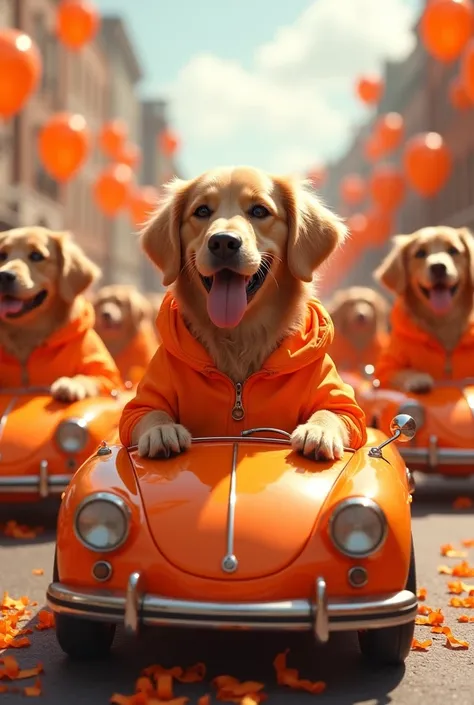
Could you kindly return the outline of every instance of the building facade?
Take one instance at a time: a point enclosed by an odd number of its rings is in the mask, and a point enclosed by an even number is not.
[[[120,118],[127,123],[130,142],[141,146],[141,106],[136,91],[137,85],[143,74],[123,21],[118,17],[106,17],[102,19],[101,36],[101,45],[109,66],[109,90],[107,111],[109,119]],[[139,247],[128,212],[125,210],[108,223],[108,243],[109,247],[107,277],[111,283],[126,283],[141,286],[141,280],[143,255]]]

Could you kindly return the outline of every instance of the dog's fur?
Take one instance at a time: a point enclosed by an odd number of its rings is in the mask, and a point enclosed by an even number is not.
[[[208,351],[219,370],[235,382],[244,380],[261,368],[263,362],[285,337],[303,325],[307,300],[312,297],[312,276],[319,266],[346,237],[347,231],[341,220],[324,206],[300,183],[289,178],[271,176],[252,167],[214,169],[191,181],[176,180],[169,185],[163,202],[143,230],[141,239],[144,250],[162,272],[164,286],[172,286],[184,319],[192,333]],[[211,277],[223,268],[209,250],[208,243],[212,235],[223,231],[239,236],[242,244],[230,268],[249,279],[258,272],[264,283],[249,303],[242,321],[235,328],[220,328],[212,323],[207,312],[207,292],[200,277]],[[318,457],[340,457],[348,440],[348,432],[342,421],[332,412],[320,410],[293,432],[293,448]],[[189,446],[191,439],[189,432],[160,410],[145,415],[134,428],[132,438],[143,456],[183,450]],[[249,213],[255,206],[263,206],[270,213],[263,218]],[[210,217],[198,217],[195,212],[204,205],[211,209]]]
[[[473,308],[474,266],[474,239],[468,229],[437,226],[423,228],[409,235],[399,235],[395,237],[392,249],[374,274],[375,278],[390,291],[403,298],[405,306],[416,325],[430,334],[449,352],[455,349],[468,324]],[[402,370],[392,381],[393,386],[404,391],[425,392],[430,390],[434,383],[432,377],[421,370]],[[435,286],[446,287],[452,291],[450,308],[442,315],[431,309],[427,294]],[[436,265],[441,271],[436,274]]]
[[[388,329],[388,319],[389,309],[388,304],[384,297],[373,289],[366,287],[355,286],[337,291],[333,298],[327,306],[335,327],[337,340],[338,332],[358,352],[362,354],[372,348],[376,340],[386,336]],[[331,349],[329,353],[333,358],[336,365],[341,366],[341,362]]]
[[[112,356],[116,356],[123,351],[140,330],[151,328],[151,322],[153,311],[152,304],[132,285],[117,285],[104,286],[98,291],[94,299],[94,305],[96,316],[96,323],[95,327]]]
[[[26,363],[32,351],[44,343],[50,335],[65,325],[74,314],[74,305],[77,297],[89,287],[100,275],[100,271],[73,240],[68,232],[54,232],[42,227],[24,227],[0,233],[0,273],[9,273],[15,279],[9,283],[0,281],[0,295],[8,295],[26,302],[43,292],[47,294],[45,300],[38,306],[16,318],[10,317],[0,317],[0,346],[22,364]],[[52,384],[51,391],[54,398],[64,401],[74,401],[99,394],[99,386],[94,378],[79,375],[73,378],[61,377]]]

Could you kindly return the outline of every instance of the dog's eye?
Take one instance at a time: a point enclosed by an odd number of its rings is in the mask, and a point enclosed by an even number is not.
[[[259,219],[263,219],[269,216],[270,214],[269,210],[264,206],[262,205],[253,205],[248,212],[251,217]]]
[[[448,254],[452,256],[458,255],[459,254],[459,250],[455,247],[454,246],[450,246],[447,251]]]
[[[427,256],[427,252],[425,249],[421,248],[415,253],[415,257],[418,258],[424,258]]]
[[[45,259],[44,255],[41,252],[37,251],[32,251],[29,255],[29,257],[30,261],[35,262],[39,262]]]
[[[197,208],[196,209],[193,214],[195,217],[203,219],[211,217],[212,213],[211,209],[206,205],[202,205]]]
[[[8,256],[6,252],[0,252],[0,262],[4,262],[6,261]]]

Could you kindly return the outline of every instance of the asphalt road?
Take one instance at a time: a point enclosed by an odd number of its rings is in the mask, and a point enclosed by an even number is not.
[[[295,705],[316,701],[321,704],[408,705],[474,705],[474,623],[461,624],[456,621],[460,614],[474,614],[474,609],[456,609],[448,606],[447,576],[438,574],[437,567],[441,564],[455,565],[460,560],[440,557],[440,545],[450,543],[459,548],[462,539],[474,538],[474,509],[454,510],[452,500],[460,495],[474,497],[474,483],[450,483],[431,481],[420,483],[413,504],[413,522],[419,586],[428,589],[426,605],[442,609],[455,636],[471,642],[469,650],[454,651],[445,648],[445,636],[430,633],[430,627],[416,627],[416,638],[432,639],[433,643],[427,652],[412,652],[403,668],[372,671],[361,661],[354,635],[332,635],[328,645],[309,660],[303,637],[191,632],[150,630],[137,641],[126,639],[120,632],[109,660],[94,664],[71,663],[62,653],[56,643],[53,630],[33,631],[29,648],[10,650],[23,668],[33,667],[39,660],[44,666],[42,684],[43,694],[37,701],[52,705],[106,705],[113,693],[131,694],[141,669],[152,664],[188,666],[200,661],[207,665],[206,681],[195,685],[176,685],[174,694],[190,696],[189,705],[197,702],[199,696],[213,691],[208,682],[217,675],[228,674],[243,680],[264,681],[269,703]],[[47,511],[13,510],[3,507],[0,511],[0,523],[12,518],[30,524],[42,524],[47,530],[36,539],[11,539],[0,536],[0,588],[16,598],[25,595],[38,603],[36,611],[44,607],[44,594],[51,574],[54,543],[54,519]],[[321,696],[297,692],[276,685],[272,663],[275,655],[290,646],[289,665],[300,669],[302,677],[325,681],[328,687]],[[0,692],[0,705],[24,702],[24,695]],[[44,569],[44,576],[32,575],[34,569]],[[474,565],[474,547],[469,552],[469,561]],[[32,681],[20,681],[20,685],[31,685]],[[465,581],[474,584],[473,577]]]

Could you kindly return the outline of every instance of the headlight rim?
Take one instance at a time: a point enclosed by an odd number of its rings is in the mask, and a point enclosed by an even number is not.
[[[77,455],[82,452],[83,452],[87,445],[89,438],[89,434],[88,425],[87,421],[83,418],[79,417],[71,417],[62,420],[57,426],[55,431],[54,438],[56,444],[60,451],[68,455]],[[85,432],[85,441],[83,447],[75,451],[69,451],[62,447],[59,439],[60,429],[68,424],[73,424],[78,427]]]
[[[406,414],[411,415],[415,422],[417,430],[425,425],[426,419],[426,412],[425,407],[421,403],[414,399],[408,399],[400,404],[398,409],[397,414]],[[418,414],[421,414],[421,422],[419,421]]]
[[[367,558],[373,555],[381,549],[385,543],[388,535],[389,528],[386,516],[379,504],[373,500],[367,497],[352,497],[341,501],[333,510],[328,523],[328,531],[331,542],[338,552],[345,556],[355,560]],[[378,516],[381,521],[382,529],[381,537],[375,547],[368,551],[360,553],[348,552],[344,547],[339,544],[334,535],[334,527],[335,521],[339,513],[346,508],[354,505],[366,507],[374,512]]]
[[[129,506],[125,500],[116,494],[108,492],[96,492],[82,499],[75,510],[73,526],[76,539],[86,548],[90,551],[101,554],[104,553],[110,553],[119,549],[125,544],[129,537],[130,533],[132,512]],[[78,528],[78,519],[83,508],[96,501],[104,501],[112,503],[121,510],[126,520],[126,529],[120,542],[109,548],[97,548],[92,546],[83,539]]]

